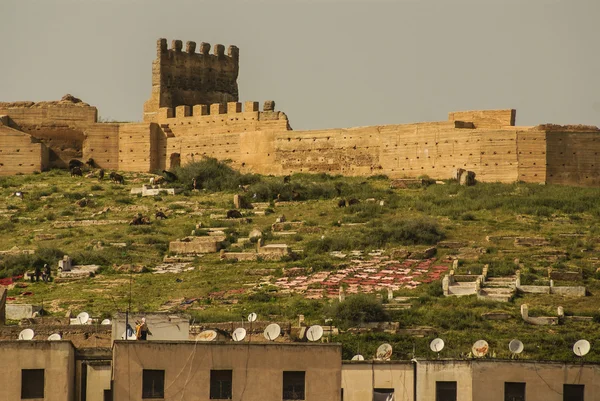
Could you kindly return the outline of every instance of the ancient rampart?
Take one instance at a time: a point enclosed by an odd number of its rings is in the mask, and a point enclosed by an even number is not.
[[[69,95],[56,102],[28,102],[0,103],[0,122],[0,174],[4,175],[66,166],[70,159],[94,159],[97,166],[109,170],[150,172],[173,168],[207,156],[230,161],[234,167],[246,172],[282,175],[297,172],[325,173],[361,176],[384,174],[392,178],[428,176],[441,179],[450,178],[458,168],[476,172],[476,180],[490,182],[511,182],[518,181],[575,185],[600,185],[600,132],[597,127],[542,125],[531,127],[517,127],[515,109],[462,111],[449,113],[447,121],[303,131],[292,131],[286,114],[275,110],[274,102],[266,101],[261,112],[258,102],[238,103],[237,79],[239,67],[239,50],[234,46],[215,45],[210,55],[210,44],[202,43],[196,53],[196,43],[175,40],[168,49],[166,38],[157,41],[157,56],[153,63],[151,98],[144,104],[144,123],[97,123],[97,109]]]
[[[169,107],[174,108],[181,105],[193,105],[217,103],[225,103],[238,100],[238,91],[237,80],[239,68],[239,51],[237,47],[229,46],[225,55],[225,47],[219,43],[213,47],[213,54],[210,54],[211,44],[202,42],[199,47],[199,53],[196,52],[196,42],[187,41],[184,52],[182,40],[173,40],[169,50],[166,39],[159,39],[157,43],[157,58],[153,61],[152,74],[152,89],[151,98],[144,104],[144,122],[156,122],[156,114],[161,107]]]

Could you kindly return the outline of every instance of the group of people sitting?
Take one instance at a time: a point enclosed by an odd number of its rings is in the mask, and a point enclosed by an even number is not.
[[[34,276],[31,276],[31,281],[34,282],[39,282],[41,277],[43,282],[47,282],[51,281],[51,270],[48,264],[44,264],[43,268],[42,268],[38,265],[35,266],[35,269]]]

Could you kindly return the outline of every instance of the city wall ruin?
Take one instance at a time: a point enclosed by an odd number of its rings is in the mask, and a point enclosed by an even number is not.
[[[195,42],[174,41],[168,49],[166,39],[159,39],[152,69],[152,87],[150,99],[144,103],[143,123],[98,123],[97,109],[67,94],[61,101],[0,103],[0,175],[34,172],[54,167],[66,167],[70,159],[94,160],[97,166],[109,170],[148,172],[171,168],[207,157],[230,161],[234,167],[246,172],[281,175],[297,172],[325,173],[358,176],[384,174],[392,178],[412,178],[426,175],[433,178],[448,179],[457,168],[475,172],[477,180],[485,182],[529,182],[592,186],[600,185],[600,131],[597,127],[544,125],[522,127],[516,125],[515,109],[450,112],[446,120],[436,122],[303,131],[293,131],[286,113],[276,110],[274,101],[265,102],[261,112],[258,101],[238,102],[239,48],[215,45],[210,55],[210,44],[202,43],[197,52]]]

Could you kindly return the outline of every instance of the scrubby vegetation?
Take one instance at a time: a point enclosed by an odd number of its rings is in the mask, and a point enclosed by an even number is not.
[[[468,355],[471,342],[485,337],[498,357],[509,357],[506,345],[514,336],[526,343],[525,358],[567,359],[571,356],[569,345],[584,334],[590,339],[600,334],[598,312],[600,307],[598,262],[599,204],[600,189],[516,184],[480,184],[466,188],[452,182],[393,191],[386,176],[362,177],[298,174],[284,178],[241,173],[214,159],[205,159],[174,170],[179,180],[166,185],[185,189],[176,196],[137,197],[129,190],[148,182],[149,174],[126,174],[126,185],[69,176],[67,172],[56,170],[35,175],[0,177],[0,252],[16,246],[21,250],[36,250],[33,255],[18,253],[0,255],[0,278],[13,277],[47,263],[56,268],[58,260],[68,253],[76,264],[97,264],[103,268],[97,277],[70,283],[31,284],[10,288],[9,295],[21,302],[49,304],[48,312],[60,315],[67,309],[105,316],[127,306],[129,295],[129,273],[132,269],[132,310],[141,311],[165,310],[188,314],[193,322],[237,321],[249,312],[257,312],[262,320],[295,321],[301,313],[309,324],[324,324],[327,317],[343,332],[332,340],[342,342],[345,359],[358,352],[371,356],[382,341],[393,344],[396,358],[432,355],[427,343],[436,336],[443,337],[447,345],[442,356],[457,357]],[[582,272],[583,279],[576,285],[586,285],[588,298],[564,298],[553,295],[519,295],[507,304],[488,304],[473,297],[444,299],[440,279],[413,289],[403,288],[393,293],[407,308],[395,310],[385,294],[348,295],[343,303],[326,294],[326,288],[317,283],[308,288],[324,295],[321,299],[311,299],[275,286],[276,280],[299,268],[298,276],[348,269],[354,256],[338,257],[330,252],[365,251],[361,257],[374,250],[402,260],[410,253],[434,246],[440,241],[457,242],[457,247],[437,247],[436,262],[450,265],[453,257],[459,257],[458,274],[479,274],[487,264],[490,276],[502,277],[520,271],[523,284],[548,284],[548,269]],[[286,243],[295,250],[294,256],[278,262],[257,261],[247,262],[222,261],[216,253],[193,260],[194,270],[175,274],[150,274],[169,255],[168,242],[192,234],[206,237],[215,226],[225,231],[227,251],[247,251],[255,248],[257,239],[240,243],[255,228],[259,230],[265,243]],[[554,316],[561,305],[567,315],[594,316],[594,321],[567,321],[551,328],[526,325],[519,317],[520,304],[528,303],[532,316]],[[233,207],[233,194],[240,194],[250,202],[268,202],[268,208],[242,210],[246,222],[219,219],[218,215]],[[399,333],[374,332],[349,334],[345,329],[375,321],[399,322]],[[549,244],[541,249],[533,247],[515,247],[512,240],[489,240],[495,236],[544,237]],[[129,221],[139,213],[150,218],[150,225],[131,226],[113,221]],[[506,312],[510,319],[495,321],[483,319],[482,314],[491,311]],[[286,215],[285,236],[270,229],[276,218]],[[105,221],[111,224],[61,227],[60,222]],[[160,209],[169,216],[166,220],[154,219],[154,212]],[[592,349],[587,360],[600,361],[600,353]],[[360,202],[340,208],[340,201],[355,199]],[[192,179],[198,178],[202,189],[192,191]],[[419,338],[401,330],[421,330]],[[22,200],[12,195],[15,191],[25,192]],[[305,222],[294,228],[291,222]],[[182,306],[181,300],[193,300]]]

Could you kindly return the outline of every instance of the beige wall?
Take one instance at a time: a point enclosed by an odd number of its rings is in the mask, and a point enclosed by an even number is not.
[[[547,143],[548,153],[547,158],[548,168],[547,181],[551,183],[567,185],[596,186],[600,185],[600,132],[579,133],[567,132],[553,132],[547,133]]]
[[[371,401],[374,388],[394,388],[395,401],[412,401],[414,392],[413,381],[413,365],[409,362],[405,361],[399,362],[381,363],[370,361],[362,362],[345,362],[342,366],[342,387],[344,394],[344,401]]]
[[[113,365],[114,401],[130,401],[141,400],[142,376],[142,369],[165,369],[165,399],[182,401],[189,400],[200,401],[209,400],[210,369],[233,369],[233,400],[256,401],[281,401],[283,371],[305,371],[306,401],[336,401],[340,400],[341,376],[341,345],[305,344],[253,344],[185,342],[158,342],[116,341],[113,348],[114,361]]]
[[[110,390],[111,372],[111,367],[110,363],[102,364],[95,364],[91,363],[87,365],[87,376],[86,385],[87,383],[86,401],[104,401],[104,390]]]
[[[27,134],[5,126],[0,125],[0,175],[13,175],[19,173],[29,174],[35,171],[43,171],[47,166],[48,154],[48,150],[44,144]]]
[[[98,167],[108,170],[117,170],[119,166],[119,124],[113,123],[98,123],[86,128],[84,134],[85,138],[83,148],[83,160],[93,159]]]
[[[19,400],[21,395],[21,369],[44,369],[44,391],[45,401],[72,401],[74,396],[74,382],[75,378],[74,361],[74,348],[71,342],[67,341],[0,341],[0,355],[2,359],[0,366],[0,400]]]

